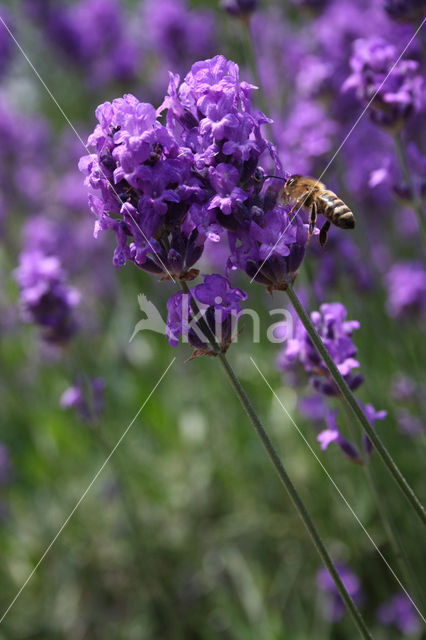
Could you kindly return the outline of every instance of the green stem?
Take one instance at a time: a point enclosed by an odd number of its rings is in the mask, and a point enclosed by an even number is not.
[[[295,310],[298,316],[306,330],[312,342],[328,369],[333,379],[343,398],[359,423],[372,442],[374,446],[387,468],[413,508],[423,523],[426,524],[426,514],[425,509],[387,450],[374,429],[373,429],[357,401],[337,367],[319,335],[316,332],[315,328],[291,285],[286,291]]]
[[[418,225],[424,248],[426,245],[426,224],[424,216],[422,203],[417,194],[415,186],[412,179],[402,138],[400,133],[394,133],[394,138],[398,160],[405,180],[411,192],[412,207],[417,217]]]
[[[291,499],[297,511],[309,533],[316,548],[324,564],[328,570],[335,584],[338,591],[350,613],[362,637],[368,639],[372,637],[359,611],[345,587],[329,554],[303,502],[286,471],[281,460],[254,409],[249,399],[224,353],[220,350],[213,333],[204,320],[198,323],[208,339],[222,366],[240,402],[262,443],[280,479]],[[180,282],[181,286],[185,293],[190,292],[185,282]],[[191,305],[194,311],[199,312],[196,302],[192,300]]]
[[[421,600],[420,596],[421,591],[417,583],[414,572],[412,572],[410,562],[403,546],[395,530],[390,516],[387,511],[384,501],[379,492],[377,486],[373,471],[368,461],[364,466],[365,472],[370,489],[374,497],[379,515],[382,522],[383,527],[402,576],[412,592],[420,604]]]

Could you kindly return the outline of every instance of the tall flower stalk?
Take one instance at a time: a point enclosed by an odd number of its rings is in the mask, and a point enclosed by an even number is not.
[[[373,444],[388,470],[411,505],[423,523],[426,524],[426,512],[421,502],[401,472],[362,410],[344,378],[339,371],[334,361],[317,332],[309,316],[306,312],[292,286],[289,285],[286,291],[295,311],[303,325],[318,353],[324,362],[338,389],[343,400],[347,405],[357,421]]]
[[[289,476],[276,450],[245,391],[240,382],[226,356],[217,343],[215,335],[204,320],[200,318],[200,327],[209,342],[214,354],[219,360],[231,386],[239,400],[251,423],[262,443],[276,471],[292,502],[310,535],[313,543],[316,548],[336,587],[363,638],[372,638],[370,633],[356,605],[347,590],[304,503]],[[192,297],[191,304],[195,314],[199,316],[199,307]],[[181,286],[185,294],[189,295],[189,289],[186,283],[182,281]]]

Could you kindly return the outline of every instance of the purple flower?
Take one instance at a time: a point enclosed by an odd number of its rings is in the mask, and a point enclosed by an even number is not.
[[[346,439],[340,433],[337,423],[337,416],[338,412],[337,410],[333,412],[328,411],[326,415],[326,420],[327,428],[318,434],[317,439],[320,444],[322,450],[326,450],[331,443],[335,442],[346,455],[355,462],[362,464],[362,459],[356,448]]]
[[[103,403],[104,381],[100,378],[94,378],[87,381],[81,377],[78,377],[73,386],[65,390],[61,397],[60,402],[61,407],[65,409],[74,408],[81,419],[87,422],[93,422],[102,414],[104,402]]]
[[[311,313],[311,320],[342,375],[352,390],[356,390],[364,380],[360,374],[353,374],[352,370],[361,366],[355,357],[357,350],[352,340],[352,333],[360,326],[358,321],[346,321],[347,310],[341,303],[321,304],[320,311]],[[327,396],[333,396],[338,395],[338,391],[332,379],[324,362],[322,361],[300,321],[297,321],[294,338],[288,342],[279,359],[279,366],[284,369],[293,367],[296,363],[300,363],[311,376],[311,383],[316,390]]]
[[[343,618],[345,611],[345,606],[338,592],[335,584],[331,576],[326,568],[322,567],[317,574],[317,584],[320,590],[324,593],[325,597],[324,608],[323,612],[325,618],[331,622],[336,622]],[[364,598],[359,578],[345,565],[341,564],[336,564],[336,568],[345,587],[351,597],[358,606],[363,603]]]
[[[413,262],[400,262],[394,264],[385,277],[385,281],[388,296],[387,303],[387,308],[390,315],[395,318],[399,318],[408,317],[414,315],[423,315],[426,310],[426,270],[421,263]]]
[[[239,179],[239,173],[236,167],[223,163],[214,168],[212,166],[210,172],[210,183],[217,194],[210,201],[207,209],[213,209],[217,207],[226,215],[231,214],[232,210],[249,197],[248,194],[240,188],[236,186]]]
[[[52,255],[47,255],[36,249],[30,249],[21,253],[19,266],[15,271],[15,276],[20,288],[20,298],[24,321],[41,325],[43,332],[43,337],[46,341],[61,344],[66,343],[77,330],[77,325],[73,311],[79,300],[79,293],[74,289],[69,287],[65,281],[65,274],[57,257]]]
[[[423,79],[419,71],[419,64],[416,60],[404,59],[394,64],[398,58],[398,49],[393,45],[380,38],[358,39],[354,44],[354,51],[350,62],[352,73],[343,85],[344,90],[355,88],[359,99],[368,102],[374,97],[372,104],[372,120],[386,128],[400,128],[411,114],[420,107],[423,97]]]
[[[203,321],[208,325],[222,351],[226,351],[236,335],[236,324],[241,311],[240,302],[247,298],[247,294],[239,289],[232,287],[227,279],[218,275],[206,275],[203,282],[190,290],[189,294],[179,292],[168,299],[167,305],[168,313],[166,334],[172,346],[177,346],[179,336],[182,335],[195,349],[194,355],[214,355],[214,352],[203,330]],[[191,300],[195,301],[201,314],[196,316],[191,304]]]
[[[382,624],[389,625],[395,625],[402,634],[406,635],[410,635],[419,631],[420,627],[420,622],[417,613],[408,597],[403,593],[399,593],[392,597],[389,601],[382,604],[377,611],[377,618]]]
[[[292,281],[303,258],[307,235],[306,225],[298,218],[290,220],[287,209],[277,204],[279,181],[272,187],[265,182],[265,173],[259,162],[264,157],[280,175],[284,174],[275,149],[263,135],[262,126],[270,120],[251,106],[252,85],[239,80],[239,66],[221,56],[195,63],[182,83],[178,75],[170,74],[168,94],[157,111],[149,103],[142,103],[131,94],[99,106],[96,112],[98,123],[88,142],[96,152],[81,159],[79,167],[86,176],[86,185],[89,189],[89,205],[96,218],[95,235],[108,228],[116,232],[117,244],[113,261],[117,267],[129,260],[146,271],[189,281],[199,273],[193,267],[201,256],[207,238],[216,242],[227,235],[229,243],[229,252],[222,271],[241,268],[271,289],[283,289]],[[158,120],[166,110],[165,125]]]

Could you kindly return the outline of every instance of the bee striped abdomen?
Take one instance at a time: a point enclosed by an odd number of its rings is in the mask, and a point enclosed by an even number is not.
[[[345,203],[333,192],[329,190],[324,190],[318,197],[319,204],[320,206],[318,212],[322,214],[336,226],[342,228],[354,228],[355,224],[355,219],[353,213]]]

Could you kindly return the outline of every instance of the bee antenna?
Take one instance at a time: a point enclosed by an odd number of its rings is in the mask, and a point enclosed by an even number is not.
[[[264,177],[265,179],[270,178],[278,179],[284,181],[286,181],[286,179],[280,176],[266,175]]]

